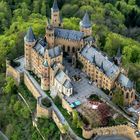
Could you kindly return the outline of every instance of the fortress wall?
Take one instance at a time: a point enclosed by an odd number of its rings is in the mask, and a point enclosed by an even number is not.
[[[62,134],[66,133],[66,131],[64,127],[64,124],[62,124],[61,120],[58,116],[54,110],[52,112],[52,117],[57,126],[61,132]]]
[[[23,75],[25,74],[21,73],[15,69],[15,68],[8,64],[7,63],[6,73],[6,77],[11,77],[15,80],[17,87],[19,85],[21,80],[23,79]]]
[[[68,111],[69,113],[73,111],[73,110],[68,103],[63,97],[62,99],[62,107]]]
[[[67,40],[62,38],[55,38],[55,44],[57,45],[58,44],[62,45],[63,48],[63,44],[65,46],[65,49],[64,50],[65,52],[73,52],[73,50],[72,49],[75,48],[75,51],[81,48],[82,41],[73,41],[73,40]],[[68,46],[69,46],[70,50],[68,50]],[[65,44],[65,45],[64,44]]]
[[[140,139],[135,136],[134,132],[135,130],[129,126],[127,125],[117,125],[119,126],[105,127],[95,128],[91,130],[90,130],[83,128],[83,137],[88,139],[92,137],[92,135],[96,134],[99,135],[120,135],[128,137],[132,140],[140,140]]]
[[[27,87],[32,94],[36,99],[39,97],[40,97],[40,95],[38,91],[35,87],[26,73],[24,73],[24,82]]]
[[[36,107],[37,113],[37,117],[44,117],[51,118],[52,116],[52,107],[46,108],[48,107],[43,106],[41,102],[42,98],[41,95],[37,100],[37,109]]]

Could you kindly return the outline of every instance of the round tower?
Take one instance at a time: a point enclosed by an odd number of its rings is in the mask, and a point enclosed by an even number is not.
[[[47,61],[44,61],[42,65],[42,70],[41,83],[41,88],[44,90],[49,90],[49,86],[50,88],[49,84],[50,86],[49,75],[49,66]]]
[[[53,26],[56,27],[61,27],[62,25],[62,19],[60,15],[59,8],[58,7],[57,0],[54,0],[53,7],[52,5],[51,12],[51,21]]]
[[[32,49],[34,46],[36,42],[36,41],[32,28],[30,27],[27,32],[27,33],[24,38],[24,49],[25,63],[25,69],[27,70],[31,70],[32,58],[31,60],[32,56],[31,57],[32,52],[31,54]]]
[[[88,13],[86,12],[83,18],[80,22],[80,31],[83,32],[84,32],[84,36],[91,36],[92,34],[92,28],[91,24]]]

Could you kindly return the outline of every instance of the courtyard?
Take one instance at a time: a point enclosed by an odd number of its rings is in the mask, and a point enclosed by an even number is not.
[[[79,69],[73,67],[71,63],[64,59],[64,64],[67,70],[69,75],[72,80],[72,84],[74,89],[74,94],[69,97],[65,96],[65,98],[69,104],[71,104],[77,101],[81,102],[79,103],[81,104],[87,101],[87,97],[88,98],[90,97],[90,95],[95,94],[105,99],[105,100],[109,100],[108,96],[99,89],[94,83],[90,83],[89,79],[88,79],[86,74]],[[75,80],[74,77],[78,77],[78,80]]]

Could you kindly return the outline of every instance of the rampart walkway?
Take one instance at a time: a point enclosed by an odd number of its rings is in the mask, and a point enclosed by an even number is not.
[[[34,86],[38,91],[41,97],[42,95],[43,99],[45,97],[52,103],[52,107],[54,111],[58,116],[58,118],[60,118],[61,123],[67,126],[68,126],[68,131],[72,139],[73,138],[75,140],[82,140],[82,138],[81,138],[74,133],[74,132],[69,125],[65,118],[54,103],[52,99],[48,96],[47,95],[41,88],[39,84],[37,82],[29,73],[30,72],[25,71],[25,73],[30,80]]]

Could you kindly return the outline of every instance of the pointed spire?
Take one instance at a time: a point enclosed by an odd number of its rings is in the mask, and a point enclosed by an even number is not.
[[[34,42],[36,40],[33,32],[32,28],[30,27],[27,32],[26,36],[25,37],[25,41],[30,42]]]
[[[50,19],[48,17],[47,21],[49,27],[50,25]]]
[[[81,22],[80,23],[81,26],[85,28],[90,28],[91,26],[91,22],[90,21],[88,12],[86,10],[86,12]]]
[[[59,10],[57,2],[57,0],[54,0],[52,8],[53,12],[58,12]]]
[[[117,51],[116,57],[121,57],[121,51],[120,46]]]
[[[102,61],[100,69],[103,71],[104,71],[104,67],[103,64],[104,66],[103,62],[104,61]]]
[[[93,57],[93,63],[96,64],[95,55]]]

